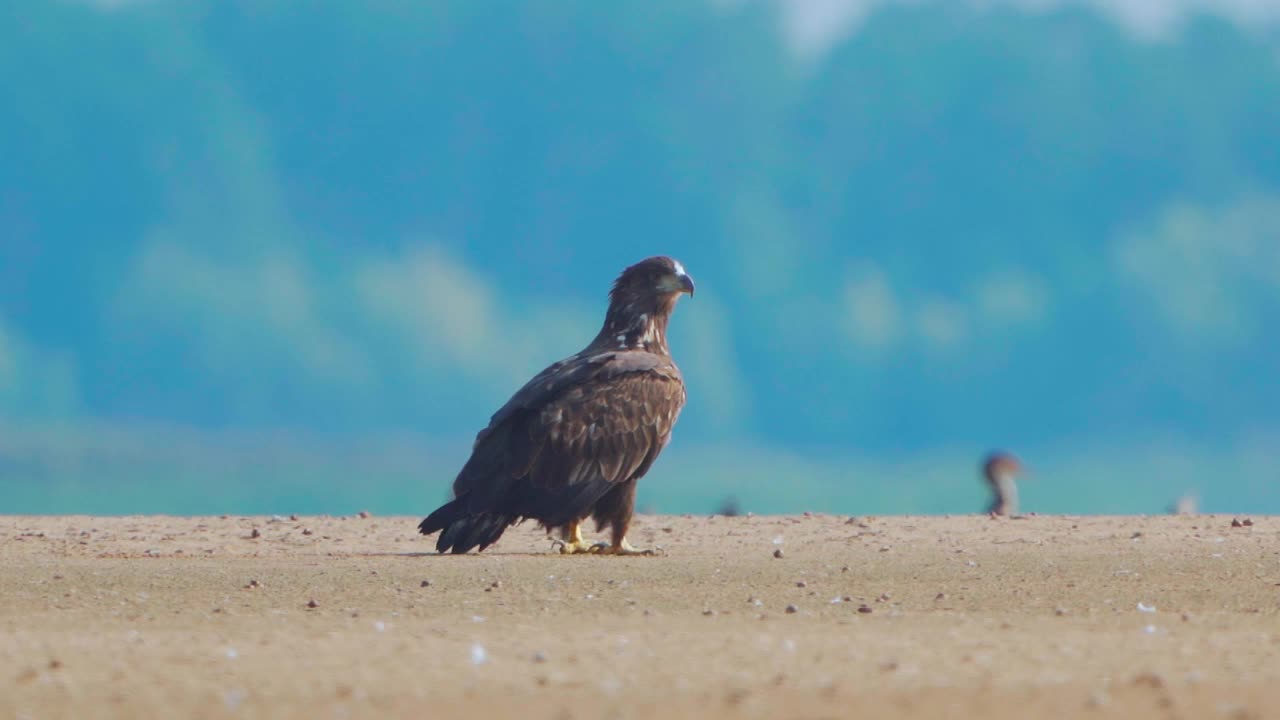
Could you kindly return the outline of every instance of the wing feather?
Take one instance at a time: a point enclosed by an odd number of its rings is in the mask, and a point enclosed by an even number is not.
[[[685,401],[683,379],[669,357],[631,351],[570,358],[547,368],[512,397],[477,436],[472,455],[454,483],[455,496],[468,495],[468,508],[473,512],[497,511],[559,522],[567,521],[562,516],[579,516],[615,485],[642,477],[669,439],[671,429]]]

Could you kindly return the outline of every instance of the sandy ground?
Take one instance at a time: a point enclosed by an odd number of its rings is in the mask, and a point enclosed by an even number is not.
[[[632,536],[637,545],[663,545],[664,557],[557,556],[532,524],[516,527],[484,555],[436,556],[410,517],[0,517],[0,718],[207,717],[835,718],[874,713],[875,717],[1083,717],[1280,718],[1280,518],[1254,517],[1250,526],[1232,527],[1232,517],[817,517],[640,517]]]

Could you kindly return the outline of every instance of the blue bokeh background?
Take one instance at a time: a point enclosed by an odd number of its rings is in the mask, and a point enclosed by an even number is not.
[[[1022,492],[1026,511],[1158,513],[1186,493],[1210,511],[1280,511],[1280,6],[1241,2],[777,0],[290,2],[271,0],[14,0],[0,15],[0,512],[425,512],[437,504],[488,416],[534,371],[584,345],[599,327],[609,282],[624,265],[657,252],[680,257],[699,285],[674,318],[671,342],[691,395],[672,445],[641,486],[641,506],[663,512],[713,512],[729,496],[753,512],[976,512],[985,502],[976,464],[988,448],[1009,447],[1037,470]]]

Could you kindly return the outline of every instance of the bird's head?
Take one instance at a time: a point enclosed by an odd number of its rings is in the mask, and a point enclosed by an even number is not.
[[[667,256],[653,256],[625,268],[613,284],[604,326],[593,345],[617,349],[642,348],[652,352],[667,353],[666,334],[667,323],[680,295],[686,293],[693,296],[695,284],[680,262]]]
[[[647,258],[624,269],[615,281],[610,298],[615,302],[622,301],[630,304],[641,305],[645,299],[652,299],[657,306],[672,305],[681,293],[694,294],[695,284],[680,262],[667,256],[655,256]]]
[[[992,451],[984,460],[982,468],[983,474],[988,482],[994,482],[998,479],[1003,478],[1011,480],[1016,477],[1027,473],[1026,469],[1018,458],[1009,452],[1001,451]]]

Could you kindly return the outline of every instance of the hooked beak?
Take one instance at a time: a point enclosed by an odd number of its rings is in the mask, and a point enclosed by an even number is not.
[[[686,293],[692,296],[695,288],[693,279],[681,269],[677,270],[669,274],[663,276],[658,280],[657,288],[660,292],[673,294]]]
[[[682,273],[678,276],[681,291],[686,292],[692,297],[694,295],[695,285],[693,279],[687,274]]]

